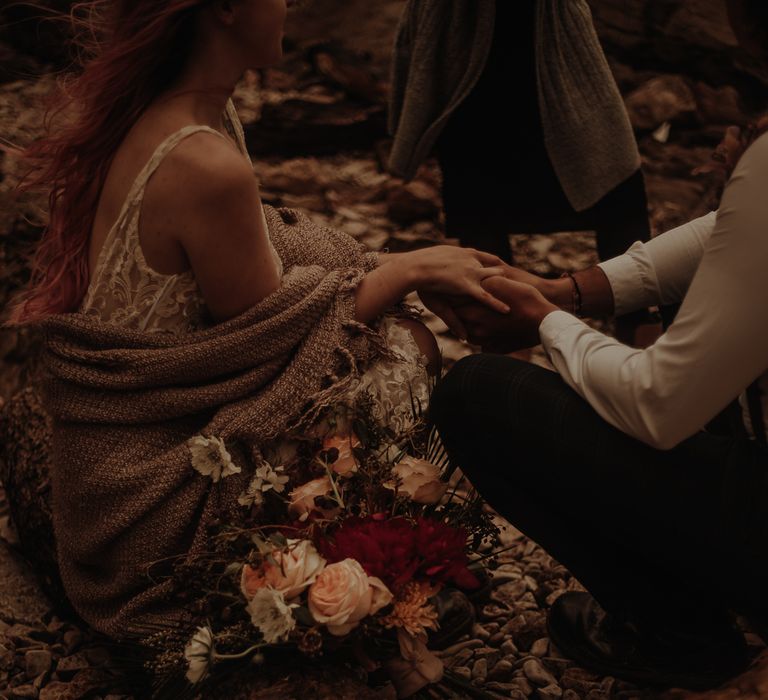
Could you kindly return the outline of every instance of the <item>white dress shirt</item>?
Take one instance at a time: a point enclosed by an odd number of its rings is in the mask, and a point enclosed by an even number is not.
[[[719,210],[658,236],[647,243],[635,242],[625,254],[600,264],[612,287],[617,315],[656,304],[683,303],[673,324],[654,344],[645,350],[633,349],[589,326],[564,310],[549,313],[539,326],[541,341],[551,361],[567,383],[590,403],[601,417],[624,432],[658,449],[669,449],[698,431],[733,399],[739,395],[748,431],[751,427],[743,390],[759,376],[764,416],[768,416],[766,397],[768,382],[768,315],[763,315],[768,306],[768,133],[758,138],[743,155],[725,189]]]

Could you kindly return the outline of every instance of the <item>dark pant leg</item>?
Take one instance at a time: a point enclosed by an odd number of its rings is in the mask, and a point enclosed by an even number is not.
[[[644,178],[642,172],[639,170],[607,194],[593,207],[585,213],[585,218],[590,219],[596,234],[598,255],[601,260],[606,260],[624,253],[636,241],[650,241],[650,226]]]
[[[768,541],[768,456],[758,445],[742,439],[699,433],[670,451],[655,450],[607,424],[555,373],[502,356],[480,355],[462,359],[434,390],[430,412],[449,454],[494,508],[571,570],[606,609],[690,629],[721,617],[727,603],[752,612],[763,605],[761,592],[768,583],[765,548]]]

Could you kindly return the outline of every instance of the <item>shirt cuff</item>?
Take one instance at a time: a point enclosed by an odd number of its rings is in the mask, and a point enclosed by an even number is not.
[[[597,264],[608,278],[614,301],[614,315],[619,316],[653,304],[653,292],[656,286],[651,264],[642,242],[638,241],[633,244],[626,253]],[[637,258],[644,260],[646,269],[645,271]]]
[[[562,310],[557,310],[551,312],[544,317],[539,327],[539,333],[541,342],[546,352],[549,354],[550,347],[555,344],[558,338],[562,333],[575,326],[587,326],[584,322],[571,314]]]

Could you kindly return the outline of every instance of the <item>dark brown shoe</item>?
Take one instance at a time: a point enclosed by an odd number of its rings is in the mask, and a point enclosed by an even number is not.
[[[749,663],[746,643],[742,634],[735,627],[724,626],[706,633],[681,633],[670,630],[657,630],[652,633],[641,632],[634,626],[617,620],[603,610],[590,594],[581,592],[567,592],[556,600],[549,612],[547,623],[550,638],[560,651],[587,669],[645,686],[677,687],[698,690],[703,690],[716,687],[743,671]]]

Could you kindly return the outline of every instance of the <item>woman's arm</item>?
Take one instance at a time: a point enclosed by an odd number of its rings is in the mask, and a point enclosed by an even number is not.
[[[176,167],[166,171],[173,195],[168,197],[167,216],[186,254],[212,317],[218,321],[226,320],[255,305],[278,287],[280,282],[269,247],[268,234],[257,182],[248,162],[213,135],[201,134],[192,136],[171,153],[161,168],[176,159]],[[466,295],[503,314],[508,308],[480,286],[482,280],[503,271],[500,258],[483,252],[444,245],[400,254],[385,254],[378,267],[367,274],[356,290],[356,319],[365,322],[371,321],[412,291],[423,290]]]

